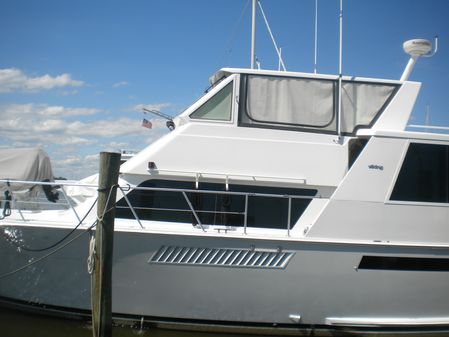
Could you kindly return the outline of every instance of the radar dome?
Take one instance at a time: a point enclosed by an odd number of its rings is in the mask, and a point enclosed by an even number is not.
[[[413,57],[418,57],[423,56],[429,54],[432,49],[432,43],[429,41],[425,39],[413,39],[407,41],[403,43],[403,48],[405,52],[406,53]]]

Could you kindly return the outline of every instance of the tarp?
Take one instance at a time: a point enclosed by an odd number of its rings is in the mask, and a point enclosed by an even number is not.
[[[54,179],[50,159],[46,152],[39,148],[6,148],[4,149],[0,149],[0,179],[5,180],[11,180],[10,186],[5,182],[0,183],[0,191],[4,191],[8,190],[13,191],[29,190],[38,184],[15,183],[14,180],[25,181],[48,182],[54,182]],[[51,187],[43,186],[44,191],[48,199],[52,201],[52,195],[49,195]]]
[[[49,157],[45,151],[39,148],[9,148],[5,149],[0,149],[0,179],[5,179],[29,181],[54,181],[52,169]]]

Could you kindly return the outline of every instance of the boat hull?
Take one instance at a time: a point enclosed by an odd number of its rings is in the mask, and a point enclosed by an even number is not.
[[[287,324],[376,327],[449,327],[449,271],[427,268],[401,268],[396,265],[372,268],[360,265],[365,256],[403,257],[420,259],[444,260],[449,258],[449,250],[444,248],[419,247],[257,239],[217,236],[178,235],[116,231],[114,241],[113,284],[113,311],[117,316],[140,317],[159,317],[185,320],[264,324]],[[63,249],[25,269],[0,279],[0,296],[25,303],[36,304],[82,312],[90,310],[90,277],[86,265],[90,235],[83,235]],[[43,247],[56,241],[67,233],[68,229],[24,226],[6,226],[10,238],[0,238],[1,276],[49,252],[33,253],[18,249],[17,245]],[[232,257],[227,260],[186,259],[191,254],[232,254],[241,256],[254,252],[264,254],[267,260],[284,252],[289,255],[277,265],[267,262],[251,265]],[[184,260],[180,260],[180,255],[185,254]]]

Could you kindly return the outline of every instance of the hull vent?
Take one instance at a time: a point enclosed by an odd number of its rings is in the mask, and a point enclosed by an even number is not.
[[[147,263],[154,264],[168,264],[183,265],[206,266],[241,267],[242,268],[258,268],[281,269],[285,268],[295,252],[264,250],[238,249],[210,248],[185,247],[173,246],[162,246],[150,259]]]

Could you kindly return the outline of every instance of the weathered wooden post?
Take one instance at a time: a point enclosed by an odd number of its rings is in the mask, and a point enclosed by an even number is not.
[[[117,153],[101,152],[100,157],[99,182],[97,213],[99,219],[96,227],[94,264],[92,294],[92,319],[93,337],[112,337],[112,274],[113,242],[116,194],[116,187],[118,180],[121,154]]]

